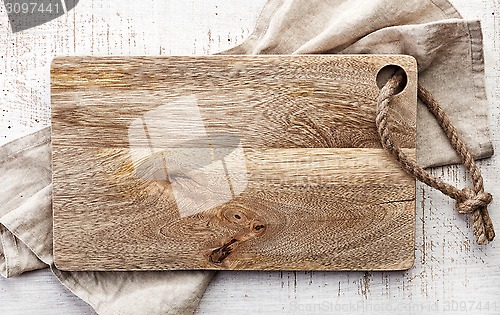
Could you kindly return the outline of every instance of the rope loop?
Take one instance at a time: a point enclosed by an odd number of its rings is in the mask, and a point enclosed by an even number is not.
[[[491,194],[484,191],[483,179],[480,172],[475,163],[473,156],[449,118],[429,92],[419,84],[418,89],[418,96],[434,116],[455,150],[460,157],[462,162],[471,176],[474,188],[465,188],[461,190],[449,184],[434,176],[418,165],[414,160],[407,157],[393,138],[388,127],[388,118],[391,101],[397,93],[398,87],[404,82],[404,71],[400,70],[396,71],[393,75],[381,89],[377,102],[377,108],[376,123],[382,146],[394,156],[404,170],[418,180],[438,190],[456,200],[456,209],[459,213],[471,215],[473,223],[473,228],[477,243],[483,246],[495,238],[494,228],[487,209],[493,198]]]

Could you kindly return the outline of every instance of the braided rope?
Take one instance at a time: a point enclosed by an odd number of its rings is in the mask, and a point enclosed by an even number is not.
[[[388,127],[388,119],[390,103],[404,79],[404,72],[400,70],[396,72],[381,89],[378,100],[376,123],[381,141],[383,147],[396,158],[404,170],[418,180],[442,192],[446,195],[456,200],[456,208],[459,213],[471,215],[473,222],[473,228],[477,243],[483,245],[494,239],[495,234],[492,222],[487,209],[488,204],[492,202],[492,195],[484,191],[483,179],[471,153],[446,114],[428,91],[419,84],[418,89],[418,95],[434,116],[443,130],[471,176],[474,188],[465,188],[460,190],[453,186],[444,182],[416,164],[414,160],[408,158],[394,141]]]

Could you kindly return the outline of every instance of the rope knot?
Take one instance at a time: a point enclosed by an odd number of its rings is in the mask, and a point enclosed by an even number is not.
[[[456,205],[456,209],[459,213],[464,214],[471,214],[476,211],[484,209],[490,204],[493,198],[491,194],[486,192],[481,192],[476,194],[472,189],[468,188],[461,189],[461,197],[457,199]]]

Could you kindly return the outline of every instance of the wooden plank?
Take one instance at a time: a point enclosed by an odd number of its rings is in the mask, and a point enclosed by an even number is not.
[[[70,270],[239,269],[347,270],[352,269],[388,270],[409,268],[413,265],[415,188],[414,181],[380,148],[374,122],[377,72],[386,65],[397,64],[407,70],[409,85],[395,100],[391,127],[396,137],[411,155],[415,152],[416,66],[413,58],[401,56],[212,56],[208,57],[121,57],[69,57],[56,59],[52,65],[54,250],[57,267]]]
[[[297,314],[306,310],[311,314],[324,314],[326,310],[355,307],[351,314],[376,314],[380,308],[393,309],[404,307],[418,309],[436,306],[437,312],[446,308],[453,302],[481,301],[481,306],[467,314],[493,314],[499,310],[500,290],[500,274],[497,267],[500,251],[495,245],[486,250],[471,243],[472,232],[468,221],[455,214],[454,203],[424,185],[417,185],[416,266],[407,272],[220,272],[214,277],[195,314],[213,314],[215,308],[219,314],[248,314],[258,312],[281,314]],[[101,1],[90,0],[80,3],[74,14],[40,27],[38,31],[12,34],[9,28],[0,29],[0,42],[6,55],[19,57],[0,59],[0,67],[3,72],[0,83],[5,85],[6,95],[0,94],[2,113],[0,117],[0,142],[5,143],[33,130],[50,124],[49,80],[46,64],[56,55],[78,55],[91,53],[102,55],[205,54],[214,53],[230,48],[244,39],[251,32],[264,1],[222,1],[218,3],[193,1],[178,2],[166,1],[150,1],[138,8],[135,2]],[[9,279],[0,278],[0,312],[7,314],[43,315],[50,314],[91,314],[91,308],[79,304],[79,298],[50,289],[61,285],[58,280],[45,273],[36,272]],[[485,46],[487,92],[492,105],[500,101],[498,71],[492,71],[498,63],[500,29],[498,25],[500,6],[492,1],[451,0],[465,18],[481,20]],[[460,167],[454,166],[436,170],[435,174],[461,187],[465,184],[466,175]],[[500,164],[494,157],[481,165],[484,174],[498,174]],[[491,106],[491,124],[494,136],[499,134],[499,106]],[[485,178],[487,189],[496,196],[500,193],[499,177]],[[231,303],[221,303],[221,297],[229,292],[231,296]],[[144,30],[141,34],[129,35],[138,29]],[[74,32],[68,30],[68,25],[76,25]],[[177,19],[164,18],[166,12]],[[156,12],[156,18],[151,18],[151,12]],[[184,27],[179,28],[179,21],[184,22]],[[112,11],[120,14],[108,14]]]

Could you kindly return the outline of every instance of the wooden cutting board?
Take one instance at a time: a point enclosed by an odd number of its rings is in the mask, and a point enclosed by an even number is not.
[[[54,252],[56,267],[66,270],[252,269],[273,270],[397,270],[410,268],[414,262],[415,183],[381,147],[375,125],[376,99],[378,95],[377,74],[386,65],[398,65],[407,72],[408,84],[392,103],[391,130],[407,153],[415,156],[416,76],[416,61],[408,56],[362,56],[317,55],[309,56],[111,57],[67,57],[54,59],[51,72],[53,167]]]

